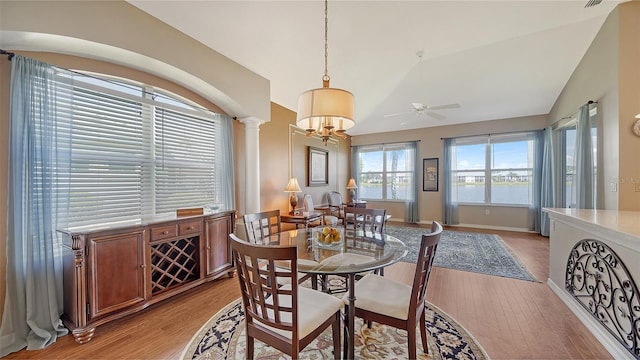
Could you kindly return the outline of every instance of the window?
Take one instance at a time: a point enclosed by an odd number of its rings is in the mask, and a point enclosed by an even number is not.
[[[380,145],[359,147],[358,152],[358,169],[357,173],[358,187],[358,197],[363,199],[380,200],[413,200],[415,196],[414,172],[415,166],[415,151],[407,144],[394,144],[390,145]]]
[[[452,200],[459,203],[480,204],[530,205],[533,203],[534,139],[534,133],[520,133],[486,136],[469,137],[455,139],[451,159],[450,167],[452,171],[451,178]]]
[[[557,198],[559,204],[566,208],[576,207],[576,190],[574,186],[575,168],[575,157],[577,120],[575,117],[562,124],[556,131],[559,151],[556,156],[558,175],[557,179],[559,184]],[[594,189],[597,189],[597,146],[598,142],[597,137],[597,106],[590,109],[591,124],[592,122],[591,134],[593,150],[593,163],[594,167],[593,178]],[[596,197],[596,192],[592,196]]]
[[[100,223],[108,224],[131,221],[174,212],[177,208],[202,207],[221,202],[221,173],[217,170],[216,157],[219,150],[220,117],[161,90],[112,79],[106,80],[75,74],[71,78],[72,106],[65,121],[72,127],[69,217],[69,227]]]

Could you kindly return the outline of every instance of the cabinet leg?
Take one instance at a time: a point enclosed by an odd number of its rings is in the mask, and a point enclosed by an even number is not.
[[[95,326],[90,328],[80,329],[76,329],[72,331],[73,336],[77,343],[82,344],[89,342],[92,338],[94,334],[95,330]]]

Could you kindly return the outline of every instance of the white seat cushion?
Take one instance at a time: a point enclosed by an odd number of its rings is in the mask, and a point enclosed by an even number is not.
[[[298,319],[299,339],[303,338],[309,334],[337,312],[341,310],[343,304],[341,300],[333,296],[311,289],[298,286]],[[271,327],[263,324],[267,328],[289,339],[293,338],[291,332]],[[288,307],[291,306],[291,296],[279,295],[279,305]],[[283,312],[281,315],[281,321],[286,322],[291,322],[291,313]],[[282,290],[291,290],[291,284],[282,286]],[[273,319],[273,313],[270,309],[269,316]],[[267,299],[267,303],[272,303],[271,299]]]
[[[404,320],[408,319],[409,304],[412,288],[405,284],[373,274],[368,274],[356,283],[355,292],[356,299],[355,306],[361,309]],[[342,299],[345,304],[349,304],[347,293]]]
[[[354,265],[369,263],[374,262],[376,259],[370,256],[353,253],[339,253],[326,258],[321,261],[321,266],[325,267],[348,268]]]

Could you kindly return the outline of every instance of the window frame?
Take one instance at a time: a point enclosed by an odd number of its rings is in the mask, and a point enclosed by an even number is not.
[[[481,202],[476,202],[460,200],[456,193],[456,203],[460,205],[469,206],[493,206],[516,207],[527,208],[533,206],[534,202],[533,197],[533,185],[535,170],[534,160],[536,151],[531,145],[534,140],[535,133],[531,131],[489,135],[471,136],[467,138],[457,138],[463,143],[454,145],[454,149],[461,145],[475,145],[484,144],[484,168],[456,170],[456,164],[450,164],[452,174],[451,181],[459,181],[459,173],[482,173],[484,178],[482,182],[484,189],[484,200]],[[528,183],[529,193],[529,203],[508,203],[492,202],[492,196],[494,191],[493,178],[493,172],[528,172],[529,179]],[[495,168],[492,159],[492,155],[493,145],[504,143],[515,143],[517,142],[527,142],[527,158],[530,159],[531,167],[523,167]],[[457,154],[450,161],[457,161]],[[448,187],[452,184],[446,184]],[[495,139],[492,143],[492,138]]]
[[[145,169],[140,177],[140,191],[136,196],[139,202],[140,212],[135,215],[128,216],[121,218],[117,217],[99,218],[82,217],[76,222],[71,216],[68,220],[70,229],[82,228],[87,226],[137,223],[145,219],[168,215],[175,211],[158,213],[157,206],[158,201],[156,172],[158,164],[157,151],[155,142],[157,129],[156,109],[166,109],[170,111],[177,112],[186,119],[197,121],[210,121],[217,131],[211,136],[215,141],[208,138],[207,143],[212,149],[213,154],[212,160],[215,164],[220,131],[220,115],[170,91],[135,81],[107,75],[85,72],[74,72],[70,74],[71,81],[66,80],[69,74],[61,75],[61,79],[70,83],[72,91],[90,91],[106,97],[111,96],[141,104],[139,115],[140,124],[144,133],[139,141],[142,142],[140,154],[132,154],[136,162],[140,161]],[[204,207],[221,201],[220,179],[214,181],[211,187],[214,194],[209,198],[203,199],[202,204],[196,205]],[[100,166],[100,162],[90,155],[83,155],[72,147],[72,161],[84,158]],[[70,213],[74,214],[74,204],[70,198]],[[76,121],[76,115],[70,114],[70,123]],[[182,207],[195,207],[194,203],[185,203]],[[213,168],[214,177],[219,177],[214,163]],[[100,212],[100,207],[93,207],[92,211]],[[96,98],[95,105],[100,105],[100,98]],[[106,164],[111,164],[112,158],[107,158]],[[180,163],[179,159],[170,161]],[[139,90],[140,96],[134,95]],[[108,83],[115,84],[111,87]],[[115,213],[111,210],[109,214]],[[99,219],[104,221],[95,221]]]
[[[405,152],[411,151],[410,143],[395,143],[393,144],[381,144],[361,146],[358,151],[358,164],[355,176],[359,185],[359,189],[358,198],[363,200],[385,202],[402,202],[413,201],[417,195],[415,193],[415,180],[416,157],[409,154],[405,165],[411,169],[391,171],[393,170],[387,170],[390,165],[388,163],[388,152],[401,150]],[[364,197],[360,192],[365,185],[364,176],[379,175],[381,188],[381,198]],[[396,178],[402,178],[404,174],[405,179],[409,179],[409,186],[407,192],[407,196],[404,198],[392,199],[388,193],[388,188],[394,184],[390,184],[389,179]],[[362,172],[361,157],[363,153],[381,153],[382,159],[382,171],[370,171]],[[410,182],[412,178],[414,183]]]

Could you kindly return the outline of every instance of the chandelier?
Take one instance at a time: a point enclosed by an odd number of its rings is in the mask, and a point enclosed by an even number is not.
[[[322,78],[323,87],[309,90],[301,94],[298,101],[297,116],[297,126],[306,130],[306,136],[309,137],[318,134],[326,146],[329,139],[333,136],[345,139],[348,137],[345,131],[355,125],[354,116],[354,99],[353,94],[345,90],[330,87],[330,79],[327,68],[328,50],[328,1],[325,0],[324,65],[324,75]]]

